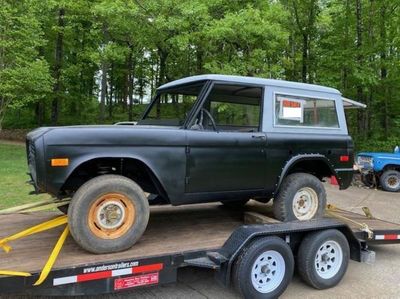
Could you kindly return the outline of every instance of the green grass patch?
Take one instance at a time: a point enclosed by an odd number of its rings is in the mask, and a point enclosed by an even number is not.
[[[26,159],[26,155],[25,146],[22,144],[17,144],[5,143],[0,141],[0,209],[1,209],[49,198],[49,195],[45,194],[37,195],[29,195],[29,193],[35,189],[30,184],[26,183],[30,178],[27,174],[28,170]]]

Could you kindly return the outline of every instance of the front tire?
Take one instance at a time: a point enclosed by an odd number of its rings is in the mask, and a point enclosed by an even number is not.
[[[340,231],[333,229],[312,233],[311,233],[304,238],[299,248],[297,259],[298,272],[304,281],[311,286],[317,289],[323,289],[330,288],[337,285],[341,280],[345,274],[348,266],[350,251],[348,242],[345,236]]]
[[[244,298],[277,298],[285,291],[292,278],[294,270],[294,261],[293,254],[288,244],[278,237],[266,237],[256,240],[244,248],[234,264],[233,271],[233,282],[235,287]]]
[[[295,173],[286,177],[282,183],[277,197],[274,199],[273,208],[275,218],[284,222],[296,220],[310,220],[310,219],[323,217],[326,204],[326,192],[320,180],[316,177],[310,174],[304,173]]]
[[[395,170],[387,170],[381,175],[380,179],[380,183],[382,187],[385,191],[393,192],[397,192],[400,191],[400,172]]]
[[[125,250],[133,246],[143,234],[147,226],[149,218],[149,206],[148,201],[142,189],[134,182],[126,177],[115,175],[102,175],[91,180],[82,185],[74,195],[68,209],[68,217],[71,234],[77,243],[86,250],[96,254],[117,252]]]

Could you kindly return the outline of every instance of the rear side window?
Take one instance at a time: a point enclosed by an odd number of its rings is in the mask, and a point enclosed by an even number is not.
[[[288,126],[311,127],[339,128],[336,108],[334,100],[322,99],[315,98],[280,94],[275,94],[275,125]]]

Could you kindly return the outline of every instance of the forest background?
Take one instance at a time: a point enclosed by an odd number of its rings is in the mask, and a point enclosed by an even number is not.
[[[379,150],[390,150],[400,142],[400,0],[206,0],[18,0],[0,0],[0,129],[31,129],[39,126],[112,123],[138,119],[158,85],[187,76],[208,73],[230,74],[280,79],[325,85],[339,89],[345,97],[367,104],[367,109],[347,111],[348,126],[358,149]]]

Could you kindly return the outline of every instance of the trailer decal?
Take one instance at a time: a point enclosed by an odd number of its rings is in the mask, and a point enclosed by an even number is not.
[[[62,277],[53,279],[53,285],[56,286],[68,284],[75,283],[90,281],[104,279],[126,275],[154,272],[161,271],[163,268],[163,262],[154,264],[139,266],[123,269],[114,270],[110,271],[102,271],[93,273],[81,274],[73,276]],[[133,276],[132,278],[135,282],[136,281]],[[158,272],[157,274],[157,281],[158,279]]]
[[[159,274],[157,271],[156,273],[152,273],[141,275],[123,278],[117,279],[114,282],[114,290],[121,290],[129,288],[137,287],[142,286],[156,284],[159,282]]]
[[[375,240],[400,240],[400,235],[394,234],[387,234],[383,235],[375,235]]]

